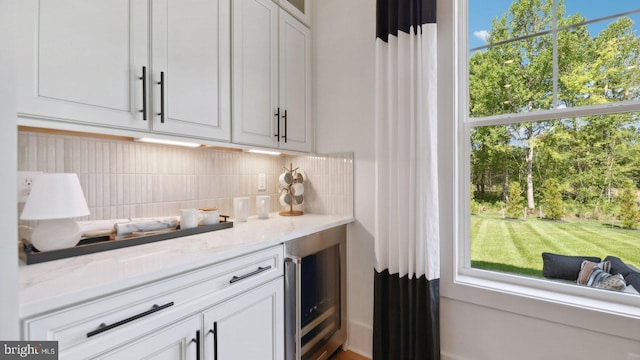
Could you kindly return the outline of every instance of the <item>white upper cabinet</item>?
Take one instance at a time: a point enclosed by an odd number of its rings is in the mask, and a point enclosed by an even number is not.
[[[233,65],[232,84],[233,142],[244,144],[307,152],[312,151],[311,88],[311,37],[309,29],[270,0],[247,0],[234,2],[232,40]]]
[[[17,42],[19,59],[18,111],[24,118],[36,118],[125,129],[149,131],[224,141],[230,141],[230,0],[25,0],[19,2],[19,37]]]
[[[233,117],[233,142],[269,147],[278,147],[277,131],[278,85],[278,6],[272,0],[244,0],[233,2],[233,22],[232,37],[233,71],[232,75],[233,89],[232,101]]]
[[[279,25],[280,50],[279,73],[279,92],[280,112],[284,110],[285,114],[281,114],[280,133],[281,133],[280,148],[283,149],[310,152],[312,142],[311,103],[311,35],[309,29],[303,25],[287,13],[281,11]],[[281,118],[286,114],[284,122]]]
[[[290,13],[292,14],[306,25],[311,26],[311,0],[278,0],[280,5]]]
[[[20,29],[16,43],[18,64],[18,82],[17,107],[20,114],[61,120],[135,129],[148,129],[148,123],[143,120],[143,83],[138,78],[142,76],[142,68],[148,66],[147,42],[148,36],[147,0],[126,1],[80,0],[60,0],[50,1],[25,0],[19,2],[17,23]]]
[[[151,82],[153,131],[226,140],[230,140],[230,7],[229,0],[152,0]]]

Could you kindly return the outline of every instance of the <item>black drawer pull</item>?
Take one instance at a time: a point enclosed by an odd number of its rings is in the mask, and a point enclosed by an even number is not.
[[[284,121],[284,134],[283,139],[284,137],[284,142],[287,143],[288,136],[287,135],[287,110],[285,109],[283,117]]]
[[[156,304],[153,305],[151,309],[141,313],[109,325],[102,323],[99,325],[97,329],[87,333],[86,336],[88,338],[101,333],[141,318],[174,305],[174,302],[170,302],[160,306]]]
[[[233,276],[229,283],[234,283],[241,280],[245,279],[260,273],[268,270],[272,268],[272,266],[270,265],[266,267],[258,267],[258,269],[252,272],[239,276]]]
[[[196,345],[196,360],[200,360],[200,332],[198,329],[196,332],[196,337],[191,340],[189,344],[191,343],[195,343]]]
[[[146,66],[142,66],[142,76],[138,78],[143,81],[142,82],[142,89],[143,109],[139,111],[143,114],[143,120],[147,121],[147,77]]]
[[[165,115],[165,79],[164,72],[160,72],[160,81],[156,83],[160,86],[160,112],[156,114],[160,117],[161,123],[165,122],[166,113]]]
[[[274,115],[276,117],[277,121],[277,133],[274,135],[279,143],[280,140],[280,109],[278,106],[277,111]]]

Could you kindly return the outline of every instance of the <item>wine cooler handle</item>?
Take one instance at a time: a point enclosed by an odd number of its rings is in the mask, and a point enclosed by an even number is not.
[[[287,341],[294,341],[293,345],[289,343],[285,352],[286,360],[294,360],[301,359],[301,315],[300,311],[301,307],[301,269],[302,261],[301,257],[292,256],[285,258],[285,264],[286,274],[285,279],[287,291],[285,296],[285,315],[286,313],[285,327],[286,337]],[[293,348],[294,353],[291,353],[291,348]]]

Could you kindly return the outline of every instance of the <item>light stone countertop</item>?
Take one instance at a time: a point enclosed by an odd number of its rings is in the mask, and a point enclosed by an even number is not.
[[[247,222],[234,222],[233,228],[204,233],[114,250],[30,265],[25,265],[21,260],[18,273],[20,312],[19,317],[25,318],[98,297],[103,296],[246,254],[317,232],[341,225],[353,222],[353,217],[307,214],[295,217],[283,217],[273,212],[268,219],[249,218]]]

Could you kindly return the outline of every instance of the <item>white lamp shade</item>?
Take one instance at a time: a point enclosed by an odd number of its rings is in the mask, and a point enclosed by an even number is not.
[[[22,212],[21,219],[26,220],[35,220],[58,219],[85,216],[90,214],[79,180],[76,174],[72,173],[46,173],[38,176],[34,182]]]

